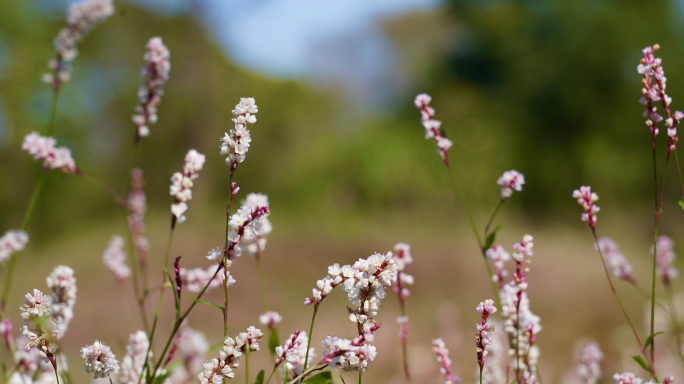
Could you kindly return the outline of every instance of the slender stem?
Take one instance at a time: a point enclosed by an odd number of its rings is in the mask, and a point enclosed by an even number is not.
[[[247,384],[251,384],[249,383],[250,373],[250,348],[249,339],[247,339],[245,352],[246,368],[245,366],[246,372],[246,377],[245,375],[246,383]]]
[[[456,190],[460,200],[466,212],[471,228],[476,239],[480,249],[484,246],[476,226],[471,210],[464,193],[460,185],[457,181],[453,171],[450,171],[450,168],[447,168],[453,184]]]
[[[228,306],[229,302],[228,287],[228,283],[229,275],[228,268],[225,268],[224,279],[224,296],[223,319],[223,324],[224,340],[227,336],[228,332]],[[226,264],[227,258],[224,261],[224,265]]]
[[[229,300],[228,291],[228,282],[229,274],[228,269],[229,257],[228,253],[230,220],[231,205],[234,197],[233,182],[234,173],[237,167],[237,163],[231,165],[229,176],[229,183],[226,213],[225,238],[223,257],[223,264],[225,265],[224,296],[223,318],[224,340],[227,336],[228,330],[228,304]]]
[[[58,371],[58,367],[56,359],[56,356],[51,354],[49,357],[49,360],[54,369],[56,380],[57,384],[60,384]]]
[[[358,384],[362,384],[362,372],[359,372],[358,377]]]
[[[306,370],[301,374],[288,382],[288,384],[294,384],[301,380],[310,374],[316,371],[318,371],[323,369],[328,365],[326,364],[320,364],[318,365],[313,367],[307,370]]]
[[[484,234],[485,241],[487,240],[486,239],[489,234],[489,230],[494,219],[500,209],[503,205],[506,200],[501,199],[490,217],[485,227]]]
[[[268,384],[272,378],[276,370],[276,367],[274,367],[266,382],[266,384]]]
[[[648,359],[648,357],[642,343],[634,326],[630,318],[625,309],[623,304],[616,291],[613,284],[604,259],[601,249],[599,245],[598,240],[595,229],[592,228],[592,233],[595,241],[596,247],[598,250],[602,265],[611,290],[622,312],[630,327],[637,342],[642,355]],[[655,374],[653,364],[649,364],[650,373],[655,379]]]
[[[55,89],[54,96],[49,119],[46,131],[46,136],[52,136],[56,119],[56,115],[59,96],[59,89]]]
[[[314,323],[317,313],[318,307],[320,303],[315,303],[311,322],[310,327],[307,344],[307,347],[305,355],[304,370],[308,365],[308,361],[311,342]]]
[[[679,162],[677,153],[677,149],[675,148],[674,152],[675,156],[675,160],[677,168],[678,178],[679,178],[680,186],[682,192],[682,196],[684,199],[684,180],[683,180]]]
[[[654,181],[654,248],[653,252],[652,275],[651,297],[650,320],[650,335],[654,334],[655,310],[655,299],[656,277],[656,265],[657,245],[658,225],[660,213],[660,208],[658,191],[657,178],[656,158],[655,141],[655,136],[652,136],[653,173]],[[650,362],[651,370],[653,370],[654,360],[655,339],[651,344]]]
[[[406,339],[407,335],[404,331],[404,328],[401,328],[404,325],[400,324],[400,330],[403,336],[401,337],[402,353],[403,367],[405,375],[406,381],[410,383],[410,376],[408,364],[407,359],[407,343]],[[400,312],[401,317],[405,319],[405,304],[403,296],[399,296]]]
[[[259,279],[261,293],[264,312],[269,312],[269,307],[266,290],[264,277],[261,265],[261,254],[259,249],[255,257],[255,261],[258,275]]]

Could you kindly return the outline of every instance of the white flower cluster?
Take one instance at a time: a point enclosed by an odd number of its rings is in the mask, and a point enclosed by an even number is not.
[[[57,59],[49,61],[49,67],[52,73],[46,73],[43,77],[44,82],[52,85],[57,90],[62,83],[69,81],[71,68],[69,64],[78,54],[76,47],[76,43],[83,38],[84,35],[98,23],[110,17],[114,12],[112,0],[84,0],[77,3],[72,4],[69,8],[67,19],[68,25],[60,31],[54,42],[54,45],[58,55]]]
[[[397,284],[392,287],[399,296],[401,300],[410,295],[410,292],[406,285],[414,285],[414,279],[412,275],[405,273],[405,268],[407,264],[411,264],[413,261],[410,251],[410,245],[405,243],[397,243],[394,248],[393,260],[397,267]]]
[[[523,174],[515,170],[509,170],[504,172],[502,176],[497,180],[497,184],[502,187],[501,192],[501,199],[506,200],[512,196],[514,190],[517,191],[522,191],[522,188],[525,183],[525,179]]]
[[[251,141],[250,131],[246,128],[248,123],[252,124],[256,122],[256,118],[254,115],[259,111],[254,98],[241,98],[240,101],[232,112],[235,117],[232,120],[234,127],[221,139],[220,152],[221,155],[228,155],[225,162],[232,167],[244,161],[246,153],[249,149]]]
[[[576,368],[576,372],[583,384],[596,384],[601,376],[601,372],[600,363],[603,358],[603,355],[597,343],[591,342],[585,345],[582,350],[579,359],[579,363]]]
[[[241,256],[243,250],[257,241],[256,247],[258,247],[259,234],[268,233],[263,231],[265,229],[270,233],[270,223],[265,227],[261,225],[261,220],[270,213],[268,207],[263,205],[251,206],[245,203],[230,217],[229,224],[230,229],[228,234],[229,246],[229,261],[237,257]],[[265,242],[262,244],[265,246]]]
[[[103,253],[102,259],[104,264],[113,274],[117,281],[121,282],[131,275],[131,270],[125,261],[127,256],[124,251],[125,243],[124,239],[120,236],[114,235],[111,239],[108,246]]]
[[[51,305],[52,319],[55,325],[53,332],[54,336],[59,340],[64,335],[73,316],[73,309],[76,299],[77,291],[76,284],[76,280],[73,269],[67,266],[61,265],[56,267],[46,279],[47,285],[53,292]]]
[[[272,232],[272,225],[268,219],[268,214],[263,214],[251,227],[251,231],[253,232],[253,236],[244,236],[241,242],[248,254],[248,255],[260,257],[260,255],[265,249],[267,242],[266,237]],[[248,193],[242,206],[250,209],[251,210],[260,207],[269,207],[269,203],[267,195],[258,193]]]
[[[200,268],[188,269],[184,268],[180,268],[179,271],[180,276],[183,282],[183,286],[190,292],[197,293],[201,291],[208,283],[207,291],[217,287],[221,287],[225,278],[226,271],[222,268],[217,274],[218,264],[214,264],[206,269]],[[228,271],[228,285],[232,286],[236,281]]]
[[[503,246],[494,244],[485,252],[486,256],[491,262],[494,268],[494,272],[492,276],[492,280],[497,284],[500,289],[503,286],[505,277],[508,276],[508,272],[505,268],[505,263],[510,260],[510,255]]]
[[[160,102],[163,91],[163,85],[169,77],[170,68],[169,51],[162,41],[161,37],[152,37],[148,42],[146,46],[148,50],[144,55],[146,65],[143,71],[143,75],[148,77],[146,83],[139,88],[138,93],[139,103],[135,109],[135,113],[132,118],[137,127],[137,132],[136,137],[149,136],[149,124],[153,124],[157,122],[157,106]]]
[[[331,366],[346,371],[353,371],[364,372],[372,361],[376,358],[377,354],[375,346],[358,342],[358,338],[353,341],[332,336],[328,336],[321,344],[325,349],[323,353],[326,357],[322,362],[326,362]]]
[[[366,329],[374,324],[373,318],[377,315],[378,308],[385,295],[385,286],[391,286],[397,279],[397,265],[394,261],[392,251],[385,255],[377,253],[365,259],[360,259],[352,265],[347,265],[340,267],[337,263],[328,267],[328,275],[317,282],[317,288],[312,289],[312,297],[306,299],[305,304],[318,304],[323,301],[333,288],[339,285],[347,293],[350,303],[357,308],[350,309],[349,319]]]
[[[431,101],[431,96],[424,93],[416,96],[414,100],[414,104],[421,112],[421,122],[425,129],[425,139],[435,138],[438,148],[437,152],[445,163],[447,165],[449,165],[448,156],[448,151],[453,144],[454,143],[445,137],[440,130],[441,124],[442,122],[434,119],[435,111],[429,104]]]
[[[606,265],[613,275],[617,278],[622,279],[634,284],[636,281],[632,273],[632,268],[624,255],[620,251],[616,242],[615,242],[609,237],[603,237],[598,240],[598,246],[595,245],[595,248],[600,249],[601,253],[605,259]]]
[[[77,173],[78,171],[72,158],[70,149],[63,147],[56,147],[57,142],[55,138],[42,136],[35,132],[32,132],[25,137],[21,148],[33,156],[35,160],[43,160],[43,168],[54,169],[60,169],[65,172],[72,173]]]
[[[141,373],[148,358],[152,357],[147,355],[149,345],[149,341],[147,335],[144,331],[139,330],[129,336],[129,341],[126,349],[127,353],[122,360],[121,367],[120,384],[137,384]],[[143,376],[142,383],[145,383],[145,379]]]
[[[131,192],[129,193],[127,201],[127,207],[129,211],[128,220],[128,226],[141,264],[145,262],[150,245],[148,240],[143,234],[145,229],[144,220],[144,215],[147,209],[146,198],[143,188],[145,182],[143,172],[140,168],[135,168],[132,172]]]
[[[520,242],[513,244],[513,252],[512,256],[517,262],[522,263],[528,260],[533,256],[533,245],[534,247],[533,239],[533,235],[525,234]]]
[[[314,347],[309,349],[309,358],[307,367],[304,367],[306,356],[306,352],[308,341],[309,340],[306,332],[302,331],[296,331],[295,333],[290,335],[283,345],[277,346],[275,350],[276,358],[276,366],[277,366],[284,362],[283,372],[280,373],[284,375],[284,368],[292,377],[296,377],[303,373],[305,369],[309,368],[316,355]]]
[[[8,259],[15,253],[23,250],[28,242],[29,238],[27,233],[23,231],[17,230],[10,230],[3,235],[0,239],[0,263],[2,263]]]
[[[174,197],[174,202],[171,206],[171,211],[177,222],[181,223],[185,221],[184,213],[188,207],[186,202],[192,199],[192,193],[191,189],[193,185],[193,180],[199,177],[199,172],[203,167],[205,160],[205,156],[192,148],[185,156],[185,163],[183,167],[183,173],[177,172],[173,174],[171,178],[170,195]]]
[[[452,362],[449,356],[449,351],[444,342],[441,338],[437,338],[432,341],[433,350],[436,354],[437,360],[440,364],[440,373],[445,376],[445,384],[451,384],[460,383],[460,378],[451,374],[451,370]]]
[[[84,365],[86,372],[93,373],[94,378],[104,378],[116,373],[119,371],[119,364],[111,350],[110,347],[96,340],[94,344],[81,348],[81,357],[84,358]]]
[[[488,299],[483,302],[480,302],[476,308],[477,312],[482,314],[482,319],[480,324],[477,324],[476,343],[477,348],[476,353],[481,372],[484,368],[485,358],[489,352],[486,349],[487,346],[493,344],[493,340],[489,334],[495,329],[493,324],[487,324],[489,315],[494,314],[497,310],[492,299]]]
[[[22,328],[22,334],[29,340],[25,347],[27,350],[35,346],[41,358],[46,359],[52,357],[58,348],[55,338],[54,331],[55,325],[52,318],[51,306],[52,302],[52,298],[43,294],[40,290],[34,288],[33,295],[28,292],[21,308],[21,316],[25,324]]]
[[[201,384],[219,384],[228,379],[234,378],[235,374],[234,371],[239,365],[239,359],[246,350],[248,344],[251,351],[258,351],[260,343],[263,337],[263,333],[257,328],[250,326],[246,332],[242,332],[234,339],[228,337],[224,340],[224,344],[219,354],[219,358],[214,358],[204,363],[202,372],[198,375]]]
[[[577,199],[578,204],[580,204],[584,211],[581,216],[581,220],[588,223],[593,230],[596,224],[597,218],[596,213],[599,212],[600,208],[594,204],[599,198],[597,194],[591,191],[591,186],[582,186],[578,189],[573,191],[572,197]]]
[[[672,279],[678,278],[678,271],[674,265],[675,258],[676,256],[673,249],[674,245],[673,240],[667,236],[662,235],[658,236],[656,244],[657,248],[656,261],[656,272],[663,282],[664,285],[669,286]],[[651,247],[650,252],[653,256],[653,247]]]
[[[178,344],[178,350],[181,358],[184,363],[185,369],[193,374],[202,370],[203,360],[203,356],[206,351],[209,350],[210,346],[206,338],[202,332],[193,329],[187,326],[183,326],[181,329]]]

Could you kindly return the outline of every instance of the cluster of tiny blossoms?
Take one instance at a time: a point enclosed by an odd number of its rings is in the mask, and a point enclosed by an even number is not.
[[[452,362],[449,356],[449,351],[444,342],[441,338],[437,338],[432,341],[433,350],[437,357],[437,359],[440,364],[440,371],[442,375],[444,375],[446,384],[460,383],[461,379],[456,376],[451,374],[451,368]]]
[[[537,334],[541,331],[540,318],[529,310],[529,300],[526,292],[527,286],[526,275],[528,270],[527,266],[533,254],[533,237],[529,235],[524,235],[521,241],[514,244],[512,256],[516,263],[516,269],[510,282],[504,285],[500,292],[502,314],[504,318],[504,328],[509,337],[510,347],[509,353],[512,357],[511,364],[514,371],[522,376],[518,378],[528,383],[537,383],[536,368],[539,352],[538,348],[534,343]]]
[[[99,341],[95,341],[94,344],[81,348],[81,357],[84,358],[84,365],[86,372],[93,373],[94,378],[105,378],[119,371],[119,364],[110,347],[104,344]]]
[[[367,330],[367,333],[361,335],[352,340],[345,339],[332,336],[328,336],[321,344],[325,349],[323,353],[324,356],[320,363],[330,364],[329,366],[345,371],[353,371],[364,372],[377,355],[376,347],[369,344],[365,344],[364,341],[372,339],[374,333],[378,328],[380,324],[375,324]]]
[[[248,123],[252,124],[256,122],[256,118],[254,115],[259,111],[254,98],[241,98],[240,101],[232,112],[235,118],[231,119],[235,126],[221,139],[222,143],[220,147],[220,155],[228,155],[225,162],[230,165],[231,169],[244,161],[246,153],[249,149],[251,141],[250,131],[246,128]]]
[[[23,250],[28,242],[29,238],[27,233],[23,231],[17,230],[10,230],[3,235],[0,239],[0,263],[2,263],[8,259],[15,253]]]
[[[205,156],[192,148],[185,156],[185,163],[183,167],[183,172],[177,172],[173,174],[171,178],[170,195],[174,197],[174,202],[171,206],[171,210],[174,219],[174,223],[181,223],[185,221],[184,214],[188,207],[186,202],[192,199],[192,193],[191,189],[193,185],[193,180],[199,177],[199,172],[203,167],[205,160]]]
[[[596,222],[597,218],[596,213],[601,209],[594,204],[599,198],[597,194],[591,191],[591,186],[582,186],[578,189],[573,191],[572,197],[576,199],[578,203],[583,207],[584,211],[581,216],[581,220],[588,223],[592,230],[595,230]]]
[[[257,235],[261,228],[259,224],[262,218],[270,213],[269,207],[258,205],[253,207],[245,204],[234,214],[230,217],[228,238],[229,242],[226,252],[228,256],[228,260],[231,261],[236,257],[240,257],[246,244],[253,244],[257,239]]]
[[[307,346],[309,340],[306,332],[297,330],[287,339],[283,345],[276,347],[275,352],[276,358],[275,367],[277,367],[283,363],[288,372],[294,377],[301,375],[311,364],[314,360],[316,355],[314,348],[309,348],[309,362],[307,367],[304,366],[306,360]]]
[[[78,173],[78,170],[72,157],[70,149],[63,147],[56,147],[57,142],[55,138],[42,136],[35,132],[32,132],[25,137],[21,148],[33,156],[35,160],[42,160],[44,169],[59,169],[68,173]]]
[[[652,380],[645,382],[640,378],[630,372],[623,372],[625,373],[617,374],[619,373],[614,374],[613,379],[615,384],[656,384],[656,381]],[[666,376],[662,381],[663,384],[673,384],[675,380],[673,376]]]
[[[603,355],[597,343],[591,342],[585,345],[582,350],[579,359],[579,363],[576,369],[576,372],[583,384],[596,384],[601,376],[601,372],[600,363],[603,358]]]
[[[40,290],[34,289],[32,294],[27,292],[26,299],[21,306],[21,316],[25,324],[22,328],[22,334],[29,340],[25,347],[27,350],[33,347],[37,350],[41,358],[48,360],[53,360],[58,346],[55,340],[54,329],[55,325],[52,319],[52,314],[51,310],[52,298],[43,294]]]
[[[149,124],[155,124],[158,118],[156,113],[157,107],[161,100],[163,93],[163,85],[169,77],[170,67],[169,56],[169,51],[162,41],[161,37],[153,37],[148,42],[146,46],[148,50],[144,56],[146,64],[142,74],[148,78],[145,84],[141,86],[138,92],[139,103],[135,109],[135,113],[132,118],[137,127],[136,138],[136,142],[140,137],[149,135]]]
[[[124,239],[120,236],[114,235],[111,239],[108,246],[103,253],[102,259],[105,265],[112,273],[118,282],[121,282],[131,275],[131,270],[125,261],[127,256],[124,251],[125,243]]]
[[[267,327],[272,330],[275,329],[276,324],[280,323],[282,321],[282,317],[278,312],[272,311],[268,311],[260,316],[259,319],[260,323],[265,326],[269,326]]]
[[[219,353],[220,357],[209,360],[203,366],[203,370],[198,376],[201,384],[213,384],[222,383],[228,379],[234,378],[235,374],[234,371],[239,365],[239,359],[249,346],[250,351],[258,351],[260,343],[263,337],[263,333],[258,329],[252,326],[247,329],[247,332],[242,332],[234,339],[229,337],[225,338],[223,346]]]
[[[515,170],[509,170],[504,172],[502,176],[497,180],[497,184],[502,187],[501,192],[501,199],[506,200],[512,196],[514,190],[517,191],[522,191],[522,188],[525,183],[525,179],[523,174]]]
[[[352,265],[347,265],[340,267],[337,263],[328,267],[328,275],[317,282],[317,287],[312,290],[312,297],[305,299],[305,304],[320,304],[331,291],[335,287],[339,285],[347,294],[350,302],[355,308],[349,309],[351,321],[358,324],[360,333],[366,333],[368,328],[374,325],[373,319],[376,315],[380,304],[385,295],[384,287],[392,285],[397,279],[397,267],[391,251],[385,255],[377,253],[365,259],[359,259]]]
[[[207,285],[207,291],[217,287],[222,286],[225,279],[226,274],[228,274],[228,285],[231,286],[237,281],[230,275],[230,273],[222,268],[218,273],[216,272],[219,266],[217,263],[205,269],[201,268],[188,269],[184,268],[180,268],[179,273],[183,283],[183,285],[189,292],[198,293]]]
[[[620,251],[617,244],[609,237],[603,237],[598,240],[598,245],[594,246],[600,251],[604,258],[607,267],[615,277],[629,282],[636,285],[636,280],[632,273],[632,268],[624,255]]]
[[[250,233],[246,234],[241,240],[241,244],[245,249],[249,256],[253,256],[260,257],[263,250],[264,252],[267,242],[267,236],[272,232],[272,225],[268,219],[268,214],[263,214],[250,228]],[[249,193],[246,197],[242,205],[245,211],[252,210],[261,207],[269,207],[268,197],[266,195],[258,193]]]
[[[148,353],[149,341],[146,332],[139,330],[129,336],[129,341],[126,347],[127,352],[121,362],[121,371],[120,382],[128,384],[137,383],[141,373],[148,358],[152,357]],[[142,382],[145,382],[144,377]]]
[[[478,362],[480,369],[480,373],[481,375],[484,367],[485,357],[489,353],[485,350],[486,346],[493,344],[493,341],[488,332],[494,332],[494,326],[491,324],[487,324],[489,315],[494,314],[497,310],[492,299],[488,299],[483,302],[480,302],[476,308],[476,312],[481,313],[481,323],[477,325],[478,333],[475,334],[476,338],[476,344],[477,348],[476,353]]]
[[[643,56],[637,68],[638,73],[643,75],[642,84],[643,82],[642,97],[639,102],[647,108],[644,113],[653,141],[659,132],[657,124],[663,120],[663,117],[657,113],[656,103],[660,102],[666,114],[665,121],[665,125],[667,129],[668,141],[668,147],[667,156],[669,160],[671,152],[675,149],[675,144],[678,140],[677,133],[677,128],[684,115],[681,111],[675,111],[673,115],[670,107],[672,100],[670,96],[666,94],[666,83],[667,79],[662,66],[662,59],[654,56],[654,52],[659,49],[659,44],[647,47],[642,50]]]
[[[77,55],[76,43],[91,29],[98,23],[110,17],[114,12],[112,0],[85,0],[72,4],[69,8],[67,19],[67,26],[61,30],[53,43],[57,52],[57,58],[49,61],[48,65],[51,72],[44,74],[42,80],[46,83],[52,85],[54,90],[58,90],[62,83],[69,82],[71,68],[70,63]]]
[[[508,271],[505,268],[505,263],[510,260],[510,254],[500,245],[494,244],[485,252],[486,256],[491,262],[494,268],[494,272],[492,276],[492,280],[498,285],[499,289],[501,289],[504,283],[504,278],[508,275]]]
[[[150,245],[148,240],[143,234],[145,228],[144,221],[144,215],[147,209],[146,198],[143,188],[145,181],[142,169],[136,168],[132,170],[131,191],[128,196],[127,203],[127,207],[129,211],[128,220],[128,225],[139,260],[140,264],[144,266],[146,262],[146,258]]]
[[[678,271],[674,265],[675,257],[673,240],[667,236],[662,235],[657,238],[656,246],[657,250],[656,255],[656,273],[661,279],[664,285],[668,287],[670,286],[672,279],[678,278]],[[650,248],[651,255],[653,255],[653,247]]]
[[[47,286],[53,291],[51,307],[52,318],[54,325],[53,335],[58,339],[62,337],[66,331],[70,322],[74,315],[73,310],[77,293],[76,280],[73,269],[67,266],[61,265],[56,267],[46,279]]]
[[[435,110],[429,106],[432,97],[424,93],[416,96],[414,102],[415,106],[421,111],[421,122],[425,129],[425,139],[435,138],[438,148],[438,153],[446,165],[449,166],[448,151],[454,143],[446,138],[444,134],[440,129],[441,125],[441,121],[434,119]]]

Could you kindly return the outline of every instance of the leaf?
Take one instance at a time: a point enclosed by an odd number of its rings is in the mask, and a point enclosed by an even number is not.
[[[182,293],[181,294],[181,295],[196,302],[214,307],[222,311],[223,313],[224,309],[222,306],[221,306],[217,304],[197,299],[186,294]]]
[[[171,375],[172,371],[168,371],[154,378],[154,383],[156,384],[160,384],[162,383]]]
[[[488,250],[494,242],[496,237],[496,233],[502,228],[502,225],[498,225],[493,231],[488,234],[485,243],[484,250]]]
[[[322,372],[303,381],[303,384],[332,384],[333,382],[332,375],[330,371],[324,371],[326,372]]]
[[[631,355],[632,359],[640,365],[645,371],[650,372],[648,366],[641,356],[637,355]]]
[[[254,384],[263,384],[264,380],[264,377],[265,373],[263,369],[261,370],[260,370],[256,377]]]
[[[648,336],[644,345],[644,349],[645,349],[650,345],[653,343],[655,336],[660,335],[658,334],[662,334],[665,332],[660,331],[658,332],[657,332]]]
[[[684,210],[684,196],[678,201],[678,205]]]

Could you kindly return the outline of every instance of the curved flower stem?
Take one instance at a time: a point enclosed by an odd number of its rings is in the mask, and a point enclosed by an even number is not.
[[[358,384],[362,384],[362,372],[359,372],[358,377]]]
[[[307,370],[306,370],[301,374],[288,382],[286,383],[289,384],[294,384],[301,381],[302,380],[307,376],[312,373],[323,369],[328,365],[326,364],[320,364],[318,365],[313,367]]]
[[[309,353],[312,338],[312,334],[315,320],[320,303],[315,303],[311,322],[310,326],[309,335],[307,343],[307,347],[305,355],[304,369],[308,366]]]
[[[602,265],[611,290],[615,298],[618,303],[621,310],[631,329],[636,340],[642,355],[649,361],[646,352],[635,328],[630,318],[625,309],[623,304],[616,291],[613,284],[605,262],[604,257],[601,250],[599,246],[597,234],[595,229],[591,228],[595,243],[598,250]],[[649,364],[649,372],[653,378],[657,380],[653,364]]]
[[[489,230],[494,219],[498,212],[505,202],[506,200],[501,199],[490,217],[485,227],[484,232],[484,238],[486,242],[487,237],[489,234]]]

